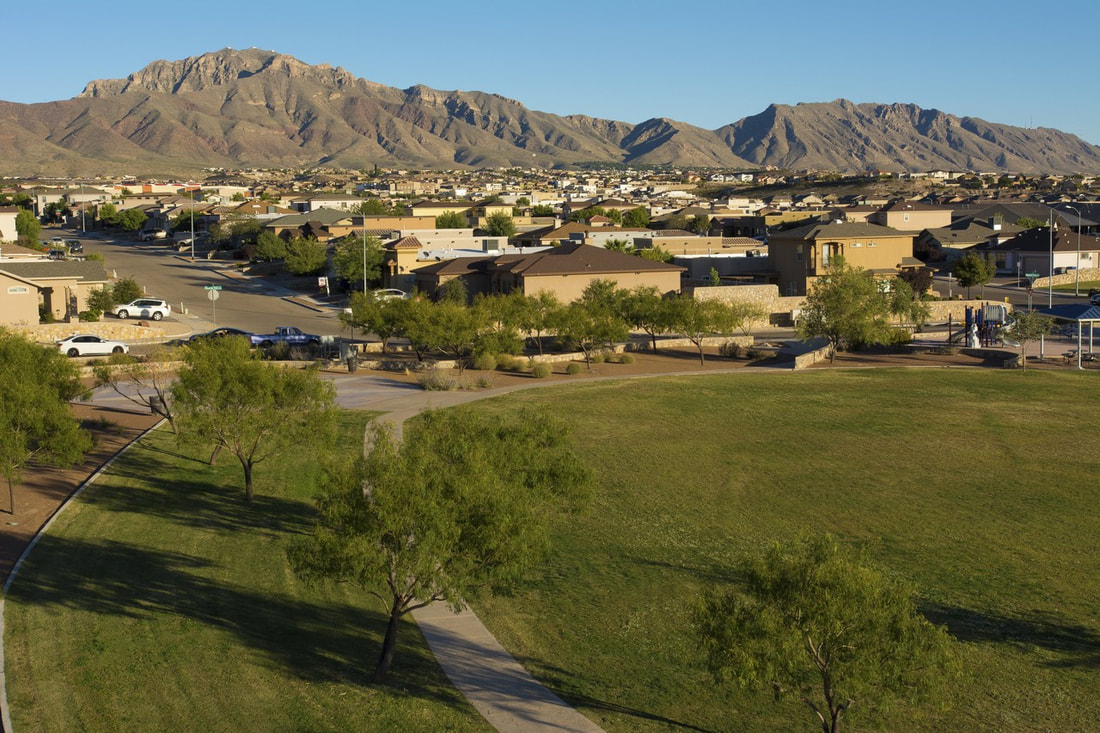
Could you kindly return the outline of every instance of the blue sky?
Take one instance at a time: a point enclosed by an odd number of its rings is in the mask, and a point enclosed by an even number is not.
[[[1100,145],[1100,84],[1095,75],[1100,2],[1079,0],[1047,4],[956,0],[952,2],[806,2],[748,3],[732,0],[601,2],[415,2],[215,3],[198,0],[188,4],[118,2],[96,5],[56,0],[45,5],[18,3],[6,8],[0,99],[17,102],[51,101],[76,96],[90,79],[123,77],[158,59],[179,59],[226,47],[271,49],[313,64],[328,63],[375,82],[403,88],[419,83],[438,89],[481,90],[514,98],[530,108],[560,114],[580,113],[634,123],[659,115],[712,129],[762,111],[770,103],[820,102],[843,98],[856,102],[902,102],[1016,126],[1055,127]]]

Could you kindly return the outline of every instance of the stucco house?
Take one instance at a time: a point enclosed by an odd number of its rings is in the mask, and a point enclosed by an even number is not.
[[[938,207],[914,201],[898,200],[891,201],[866,218],[867,223],[876,224],[905,232],[919,232],[924,229],[948,226],[952,220],[952,209],[944,207]]]
[[[769,257],[771,269],[775,272],[781,295],[790,296],[805,295],[815,279],[825,274],[834,258],[843,256],[849,265],[867,270],[877,276],[892,277],[903,269],[924,267],[923,263],[913,257],[914,235],[874,224],[840,222],[836,223],[815,223],[772,234],[769,240]]]
[[[0,260],[0,325],[33,325],[39,323],[39,305],[43,306],[57,321],[69,318],[86,309],[89,295],[94,289],[108,285],[108,278],[101,263],[93,261],[6,260]]]
[[[586,287],[596,280],[612,280],[619,288],[628,289],[641,285],[657,287],[661,293],[679,293],[683,267],[648,260],[632,255],[574,242],[534,253],[501,255],[493,257],[460,258],[437,263],[420,268],[415,272],[417,288],[433,297],[440,287],[455,279],[463,279],[471,296],[478,293],[507,293],[518,289],[528,296],[548,291],[564,303],[579,299]]]
[[[0,207],[0,242],[15,242],[18,238],[18,234],[16,228],[16,218],[20,210],[19,207]]]

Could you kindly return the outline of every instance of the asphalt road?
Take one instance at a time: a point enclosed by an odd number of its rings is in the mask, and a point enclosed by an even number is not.
[[[296,326],[306,332],[320,335],[351,336],[339,321],[337,309],[331,308],[318,312],[284,299],[290,292],[258,279],[231,277],[232,263],[197,260],[191,263],[187,253],[178,253],[163,241],[149,243],[95,236],[84,237],[67,229],[43,228],[43,237],[60,236],[79,239],[83,243],[85,254],[97,253],[103,255],[108,273],[122,277],[132,277],[146,289],[148,296],[164,299],[172,305],[173,314],[169,320],[189,326],[192,331],[201,332],[217,326],[230,326],[258,333],[270,333],[278,325]],[[208,299],[207,285],[221,285],[216,303]]]
[[[1015,277],[1000,277],[984,287],[984,295],[985,299],[1003,301],[1006,297],[1014,306],[1027,308],[1029,303],[1025,280],[1022,288],[1020,281]],[[1056,305],[1088,302],[1088,288],[1083,288],[1079,297],[1072,293],[1048,292],[1047,288],[1035,289],[1031,297],[1031,305],[1035,308],[1046,308],[1050,303]],[[944,296],[966,294],[966,288],[960,288],[953,278],[949,281],[946,277],[938,275],[934,278],[934,288]],[[976,298],[982,293],[983,288],[971,288],[971,295]]]

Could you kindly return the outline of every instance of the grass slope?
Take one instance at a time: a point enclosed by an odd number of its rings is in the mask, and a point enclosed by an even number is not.
[[[244,504],[241,469],[234,457],[224,453],[215,468],[178,451],[170,431],[160,430],[132,449],[70,507],[36,549],[14,583],[6,605],[8,691],[16,730],[431,730],[483,730],[487,726],[444,677],[414,624],[403,624],[390,685],[369,685],[386,620],[366,595],[351,588],[308,588],[296,580],[286,563],[285,549],[294,536],[310,529],[319,470],[311,456],[295,455],[257,467],[258,495],[252,506]],[[361,449],[366,413],[344,414],[342,451]]]
[[[1095,375],[947,370],[855,370],[786,375],[744,374],[583,385],[515,394],[486,404],[486,409],[513,409],[520,404],[541,404],[575,421],[575,439],[598,470],[601,489],[590,513],[557,528],[551,564],[511,597],[479,598],[475,608],[496,636],[538,676],[610,731],[810,729],[811,715],[801,704],[714,686],[689,630],[690,611],[707,587],[734,582],[729,569],[740,557],[761,552],[772,541],[826,531],[870,547],[872,557],[889,571],[918,585],[923,611],[955,634],[967,674],[950,707],[868,715],[867,705],[853,707],[851,723],[903,728],[1085,730],[1100,717],[1100,622],[1095,601],[1100,593],[1100,512],[1096,511]]]

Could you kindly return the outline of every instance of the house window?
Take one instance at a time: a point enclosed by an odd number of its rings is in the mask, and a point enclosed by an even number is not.
[[[850,243],[850,247],[855,248],[859,248],[863,246],[862,243],[856,242]]]
[[[903,221],[909,221],[909,213],[903,213]]]
[[[802,262],[804,258],[804,244],[797,244],[795,250],[796,261]]]
[[[877,243],[873,242],[869,242],[867,246],[870,247],[877,247]]]

